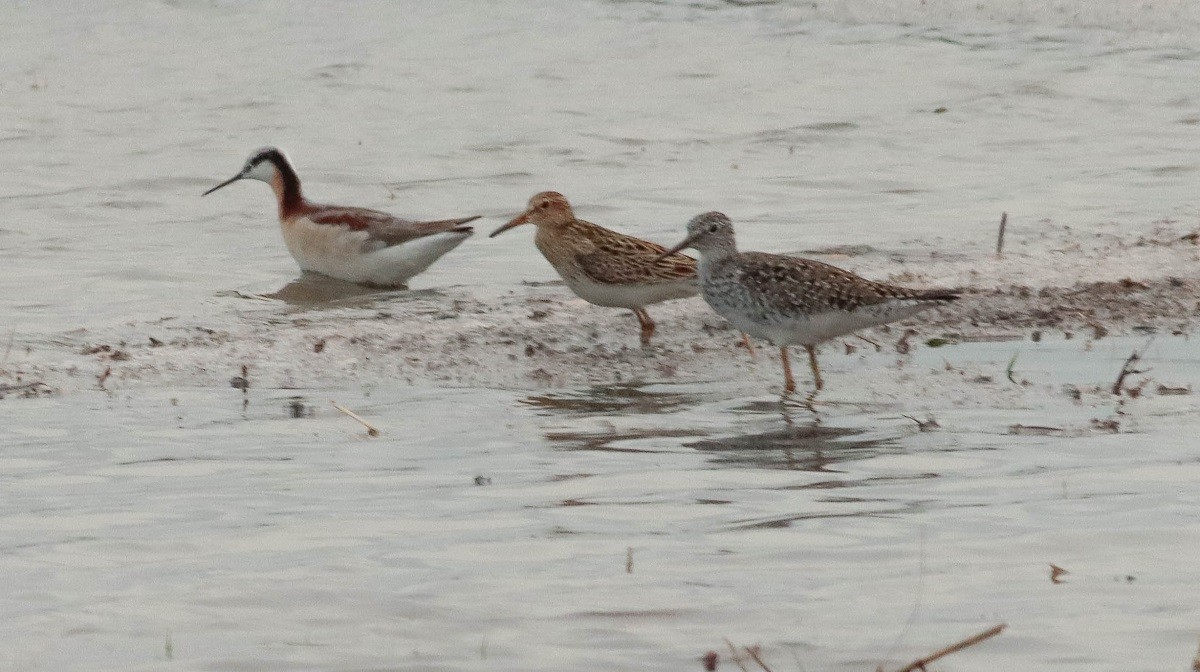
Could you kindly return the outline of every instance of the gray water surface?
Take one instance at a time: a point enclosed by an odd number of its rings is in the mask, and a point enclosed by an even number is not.
[[[1186,670],[1200,633],[1197,406],[1200,360],[1187,336],[1023,340],[841,355],[836,343],[823,354],[831,389],[813,402],[779,399],[775,352],[737,361],[737,378],[717,373],[677,381],[662,367],[619,385],[468,385],[387,375],[346,339],[330,344],[329,371],[310,366],[289,385],[252,372],[245,392],[227,384],[243,362],[179,358],[175,368],[110,379],[80,353],[103,337],[145,345],[156,324],[184,324],[199,344],[315,321],[383,320],[397,304],[453,313],[462,295],[486,302],[555,279],[523,232],[470,240],[401,293],[375,294],[301,278],[280,242],[268,189],[252,182],[199,198],[262,143],[288,149],[312,198],[424,217],[482,214],[481,232],[500,224],[543,188],[565,192],[585,218],[667,243],[693,214],[719,208],[734,217],[744,247],[784,252],[847,245],[965,257],[990,249],[1001,210],[1026,232],[1044,224],[1134,235],[1159,219],[1196,220],[1199,23],[1188,3],[902,3],[551,2],[324,3],[120,2],[10,3],[0,10],[0,371],[12,376],[34,359],[74,382],[59,395],[6,394],[0,408],[0,667],[16,670],[690,670],[725,644],[756,645],[775,670],[887,670],[1002,621],[1005,634],[938,663],[944,670]],[[1141,397],[1115,397],[1106,391],[1132,349],[1146,354]],[[243,347],[287,367],[291,352],[268,340]],[[383,432],[374,439],[329,401],[349,406]],[[1050,563],[1069,570],[1062,584],[1050,582]]]

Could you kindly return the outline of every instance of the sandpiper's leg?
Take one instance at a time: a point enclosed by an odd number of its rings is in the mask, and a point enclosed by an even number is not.
[[[791,370],[787,346],[781,346],[780,349],[785,378],[785,392],[790,393],[795,391],[796,385]]]
[[[810,362],[810,366],[814,377],[814,382],[816,390],[820,390],[823,388],[823,384],[816,355],[816,346],[810,345],[806,345],[805,347],[808,352]]]
[[[756,352],[751,342],[748,334],[742,331],[742,341],[750,356],[752,362],[756,362]]]
[[[655,324],[647,312],[644,308],[632,309],[639,321],[641,326],[641,343],[642,347],[649,347],[651,339],[655,331]]]

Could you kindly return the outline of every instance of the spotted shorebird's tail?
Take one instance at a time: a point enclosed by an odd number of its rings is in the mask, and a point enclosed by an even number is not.
[[[911,298],[924,301],[931,301],[948,303],[958,300],[961,295],[958,290],[942,289],[935,289],[931,290],[914,291]]]

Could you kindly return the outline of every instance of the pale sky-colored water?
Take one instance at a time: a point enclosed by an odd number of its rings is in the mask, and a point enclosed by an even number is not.
[[[947,3],[890,9],[848,1],[818,12],[785,4],[749,7],[629,3],[352,3],[295,8],[275,3],[116,3],[102,9],[28,3],[6,7],[0,29],[6,57],[0,65],[0,200],[7,214],[0,238],[6,261],[0,304],[24,329],[71,328],[84,322],[156,315],[156,305],[181,298],[202,303],[223,289],[271,290],[296,274],[280,242],[268,189],[248,183],[199,200],[200,191],[235,172],[251,149],[270,142],[289,150],[313,199],[388,209],[405,216],[487,215],[480,230],[499,225],[539,189],[565,192],[585,218],[660,240],[673,240],[691,215],[718,208],[735,218],[745,247],[790,251],[851,242],[894,248],[914,239],[947,251],[988,247],[1001,210],[1030,227],[1042,219],[1084,227],[1115,220],[1136,229],[1158,218],[1192,218],[1200,110],[1193,78],[1198,58],[1196,12],[1177,2],[1135,12],[1118,3],[1082,3],[1071,12],[1006,3],[985,12]],[[465,284],[482,292],[554,275],[530,250],[525,234],[489,241],[479,235],[413,286]]]
[[[711,381],[538,391],[436,387],[379,377],[331,388],[235,390],[188,381],[186,365],[170,383],[112,381],[110,390],[0,401],[0,569],[11,587],[0,596],[0,665],[13,669],[432,670],[696,669],[705,650],[759,642],[776,669],[860,670],[912,658],[1003,620],[1011,627],[1001,638],[945,661],[943,669],[1185,670],[1197,642],[1195,398],[1153,395],[1122,408],[1098,392],[1074,403],[1062,384],[1102,386],[1141,339],[1047,341],[1037,344],[982,344],[916,352],[912,363],[888,353],[834,361],[834,399],[820,427],[740,384]],[[990,248],[1001,210],[1027,231],[1041,222],[1134,233],[1161,219],[1196,220],[1200,22],[1189,4],[845,1],[824,6],[610,2],[264,3],[205,2],[9,3],[0,12],[0,329],[68,363],[78,353],[71,329],[114,330],[176,314],[237,334],[247,303],[230,292],[271,292],[295,277],[265,186],[245,183],[200,199],[262,143],[286,148],[315,200],[375,207],[408,216],[484,215],[481,234],[502,223],[539,189],[564,191],[585,218],[664,242],[677,240],[688,217],[715,208],[734,217],[744,247],[789,252],[844,243],[967,254]],[[412,283],[417,289],[456,285],[484,299],[555,277],[522,230],[491,241],[479,234]],[[1200,380],[1192,343],[1163,336],[1148,353],[1162,381],[1181,386]],[[372,442],[327,405],[332,397],[364,413],[386,433]],[[918,434],[902,414],[935,414],[943,430]],[[1003,371],[1016,350],[1030,388],[1006,384]],[[1010,436],[1012,424],[1063,427],[1052,436]],[[1049,584],[1049,562],[1071,570],[1068,584]],[[964,390],[957,370],[997,380]],[[1117,416],[1123,433],[1106,435],[1091,422]],[[316,417],[289,418],[295,396]]]

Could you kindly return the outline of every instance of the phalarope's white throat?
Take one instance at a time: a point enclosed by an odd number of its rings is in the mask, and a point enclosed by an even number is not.
[[[377,287],[404,287],[409,279],[425,270],[437,260],[473,234],[473,228],[464,225],[480,216],[432,221],[416,221],[399,218],[383,212],[361,208],[315,204],[303,196],[297,173],[284,153],[275,147],[265,147],[252,153],[239,173],[205,192],[204,196],[241,179],[255,179],[271,185],[277,197],[280,223],[285,244],[301,268],[350,282]]]

